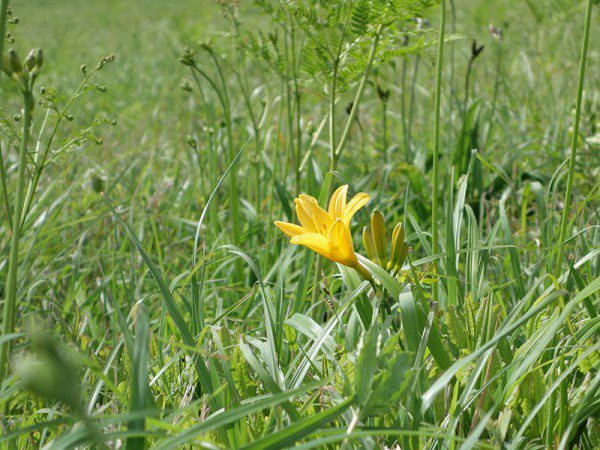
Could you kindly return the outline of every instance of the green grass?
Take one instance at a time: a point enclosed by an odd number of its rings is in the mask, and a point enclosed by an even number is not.
[[[10,254],[17,264],[14,325],[4,318],[0,345],[9,355],[6,374],[0,374],[1,448],[384,448],[598,448],[600,401],[598,174],[600,91],[598,6],[593,7],[578,137],[572,138],[587,1],[448,1],[442,67],[436,64],[441,5],[397,0],[400,11],[375,10],[385,2],[350,1],[312,11],[329,17],[318,22],[295,2],[269,16],[258,2],[211,2],[142,0],[90,2],[33,0],[11,4],[19,23],[6,25],[15,41],[4,43],[24,57],[33,46],[44,48],[44,63],[34,84],[31,138],[23,138],[22,96],[16,83],[4,74],[0,77],[2,161],[6,187],[0,210],[0,306],[8,311]],[[351,220],[355,252],[374,280],[368,283],[354,271],[288,242],[272,221],[297,222],[293,200],[302,192],[316,196],[324,207],[329,194],[342,183],[372,198]],[[385,268],[393,228],[401,220],[411,250],[399,271]],[[381,238],[381,223],[372,221],[376,256],[361,243],[361,231],[377,208],[384,216],[388,242]],[[26,199],[17,253],[8,216],[21,190]],[[439,158],[434,179],[436,68],[440,70]],[[501,43],[490,34],[489,24],[502,28]],[[46,110],[53,100],[57,107],[43,126]],[[29,152],[25,165],[18,159],[23,143]],[[568,168],[572,143],[577,152],[572,171]],[[427,17],[431,27],[421,27],[412,17]],[[102,57],[113,54],[99,71],[92,73]],[[472,56],[473,39],[485,49]],[[564,202],[569,181],[573,196]]]

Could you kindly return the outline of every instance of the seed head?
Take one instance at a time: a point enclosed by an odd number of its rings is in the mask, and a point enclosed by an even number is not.
[[[483,51],[484,47],[484,45],[478,46],[476,41],[475,39],[472,43],[472,49],[471,47],[472,54],[472,58],[473,60]]]

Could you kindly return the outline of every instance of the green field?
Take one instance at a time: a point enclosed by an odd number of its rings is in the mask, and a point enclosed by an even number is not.
[[[600,8],[595,0],[198,0],[0,1],[0,13],[8,6],[0,85],[0,430],[0,449],[155,448],[531,449],[535,448],[590,449],[600,448],[600,200]]]

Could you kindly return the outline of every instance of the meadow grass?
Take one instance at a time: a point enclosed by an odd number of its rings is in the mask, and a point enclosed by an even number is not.
[[[600,444],[600,397],[598,176],[600,91],[598,7],[591,0],[503,1],[206,1],[113,0],[90,2],[35,0],[10,4],[0,83],[1,176],[0,278],[3,318],[0,339],[1,448],[403,448],[598,448]],[[339,187],[348,184],[348,198],[366,192],[370,202],[346,215]],[[342,203],[323,213],[303,193],[314,196],[325,209],[332,196]],[[304,231],[284,225],[301,221]],[[277,227],[293,235],[291,243]]]

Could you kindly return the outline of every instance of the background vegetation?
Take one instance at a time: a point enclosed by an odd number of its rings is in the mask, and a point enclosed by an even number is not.
[[[594,448],[600,445],[600,400],[598,175],[600,85],[598,7],[592,7],[587,66],[578,134],[574,122],[587,1],[447,1],[440,104],[439,177],[433,177],[436,64],[441,5],[433,1],[207,1],[111,0],[92,2],[33,0],[13,3],[4,54],[12,47],[24,57],[32,46],[44,48],[44,61],[34,84],[31,138],[25,138],[20,86],[4,73],[0,80],[3,172],[6,186],[0,217],[0,288],[5,310],[13,225],[6,211],[14,208],[21,165],[27,193],[18,255],[15,322],[0,339],[10,356],[0,390],[2,413],[0,445],[7,448],[198,448],[328,448],[473,448]],[[351,271],[288,243],[272,221],[296,221],[292,200],[303,191],[325,202],[333,188],[349,183],[351,193],[368,192],[372,201],[353,219],[354,249],[365,256],[360,234],[374,208],[384,213],[389,237],[396,222],[403,221],[411,253],[402,270],[393,276],[364,260],[376,281],[371,285]],[[570,172],[573,178],[563,234],[561,224]],[[432,188],[438,191],[436,234],[432,225]],[[573,141],[578,154],[571,172],[568,163]],[[25,141],[26,165],[18,160]]]

